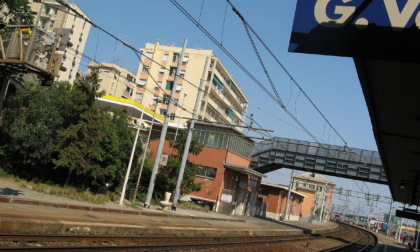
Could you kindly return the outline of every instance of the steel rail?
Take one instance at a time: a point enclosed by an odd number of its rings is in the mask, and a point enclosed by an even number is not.
[[[358,243],[363,237],[363,233],[364,234],[369,238],[369,243],[359,250],[357,251],[360,252],[365,251],[368,247],[373,245],[373,243],[376,239],[372,238],[375,237],[369,231],[361,229],[359,227],[347,224],[341,223],[342,224],[346,226],[351,227],[357,231],[359,235],[357,239],[344,245],[330,249],[322,251],[325,252],[329,252],[342,250],[351,246]]]
[[[282,236],[242,236],[226,237],[180,237],[160,236],[148,237],[138,236],[134,237],[112,236],[94,236],[72,235],[58,235],[14,234],[0,234],[0,241],[10,242],[16,246],[10,247],[3,247],[2,250],[8,250],[21,251],[28,250],[32,251],[37,250],[50,250],[59,251],[69,249],[97,250],[100,249],[104,250],[115,249],[142,249],[180,247],[202,247],[238,245],[241,244],[256,245],[264,243],[297,242],[296,241],[319,239],[327,238],[327,235],[347,232],[341,224],[338,229],[326,232],[322,232],[317,234],[306,234],[294,235],[286,234]],[[63,247],[58,247],[54,244],[39,246],[43,242],[49,242],[64,243],[59,245]],[[84,242],[95,244],[97,246],[90,246],[91,244],[84,246],[78,245],[74,243],[81,243]],[[25,242],[25,247],[17,247],[17,242]],[[66,246],[65,242],[70,242],[78,246]],[[129,245],[123,243],[125,242],[134,243]]]

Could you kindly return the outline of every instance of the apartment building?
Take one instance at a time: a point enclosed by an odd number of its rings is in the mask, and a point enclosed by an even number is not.
[[[310,218],[310,217],[319,219],[319,215],[323,212],[325,217],[329,213],[331,206],[334,187],[337,185],[323,175],[310,172],[304,172],[304,173],[297,175],[293,177],[293,184],[292,189],[297,191],[307,196],[311,200],[305,201],[302,210],[302,216],[305,218]]]
[[[128,99],[133,100],[137,100],[135,96],[136,84],[136,78],[134,74],[129,71],[114,64],[108,63],[97,63],[91,62],[88,66],[88,71],[98,71],[100,80],[101,79],[99,91],[105,91],[106,95],[110,95],[114,96]]]
[[[41,41],[45,45],[54,44],[57,39],[61,42],[54,51],[54,65],[59,66],[60,70],[55,72],[56,77],[55,81],[69,81],[71,84],[75,80],[82,57],[85,46],[91,26],[86,20],[79,17],[66,7],[53,0],[29,0],[31,8],[34,14],[36,28],[42,33],[45,38]],[[85,17],[88,18],[76,4],[65,1],[67,3],[74,9]],[[33,57],[39,57],[39,60],[34,59],[41,67],[43,63],[43,59],[42,55],[33,55]]]
[[[186,48],[183,59],[178,83],[174,83],[176,71],[182,49],[173,45],[161,45],[158,40],[156,44],[147,43],[145,47],[141,49],[143,55],[137,74],[137,87],[134,95],[136,100],[153,109],[155,105],[154,100],[155,97],[163,98],[163,102],[159,106],[159,113],[162,115],[170,114],[169,119],[170,119],[169,126],[174,127],[183,127],[191,116],[196,100],[200,100],[198,115],[197,119],[210,122],[217,122],[225,124],[239,125],[240,126],[244,124],[248,101],[236,82],[219,59],[214,54],[212,50],[194,49]],[[169,98],[173,85],[176,85],[176,91],[172,111],[167,111],[169,102]],[[205,81],[204,89],[201,97],[197,97],[198,93],[198,88],[204,72],[205,72],[204,82]],[[211,59],[207,69],[204,69],[207,56]],[[242,128],[237,127],[236,130],[242,130]]]

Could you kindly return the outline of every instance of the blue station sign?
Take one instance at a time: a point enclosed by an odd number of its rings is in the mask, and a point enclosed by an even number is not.
[[[342,56],[361,58],[415,62],[420,62],[420,0],[298,0],[289,47],[289,51],[295,52]]]

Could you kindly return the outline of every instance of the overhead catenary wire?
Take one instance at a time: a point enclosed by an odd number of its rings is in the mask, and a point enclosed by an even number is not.
[[[284,104],[275,97],[268,89],[249,72],[231,53],[222,45],[199,23],[197,21],[190,13],[186,10],[175,0],[170,0],[182,13],[202,31],[210,40],[214,43],[242,70],[265,92],[270,98],[282,108],[285,108]],[[289,110],[285,110],[288,115],[301,127],[306,130],[306,128]],[[318,141],[314,135],[308,131],[310,136],[316,141]]]
[[[230,0],[226,0],[227,2],[232,8],[236,14],[240,17],[244,24],[255,36],[269,53],[289,77],[292,81],[299,89],[313,106],[322,117],[330,126],[339,137],[344,143],[346,145],[348,144],[347,143],[343,137],[341,135],[329,121],[316,105],[312,100],[302,88],[295,79],[286,68],[274,54],[272,51],[251,26],[236,8]]]

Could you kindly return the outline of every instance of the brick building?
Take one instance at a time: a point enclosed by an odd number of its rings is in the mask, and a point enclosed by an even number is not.
[[[260,192],[257,205],[260,210],[258,216],[264,217],[276,220],[283,220],[285,212],[287,197],[289,188],[286,186],[273,184],[262,182],[260,188]],[[289,203],[289,213],[288,220],[299,220],[301,216],[302,211],[303,203],[309,197],[301,193],[293,190],[291,192]]]
[[[189,196],[192,200],[201,202],[211,210],[221,213],[227,214],[231,213],[232,201],[236,200],[237,206],[235,214],[240,215],[254,215],[257,211],[257,203],[259,188],[261,182],[261,178],[266,176],[249,168],[253,141],[231,127],[225,126],[215,126],[214,124],[201,122],[196,124],[192,135],[198,137],[200,143],[204,145],[203,150],[199,155],[189,155],[188,160],[193,163],[202,166],[195,180],[196,183],[203,183],[201,191],[197,192],[191,192]],[[159,140],[155,140],[150,143],[149,148],[153,152],[151,160],[154,160]],[[169,141],[165,141],[163,153],[168,155],[176,153],[169,146]]]

